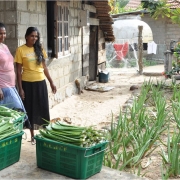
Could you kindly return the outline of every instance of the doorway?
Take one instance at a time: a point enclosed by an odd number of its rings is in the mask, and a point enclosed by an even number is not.
[[[91,81],[96,80],[97,74],[98,57],[98,26],[91,25],[90,28],[90,38],[89,43],[90,41],[89,57],[89,80]]]

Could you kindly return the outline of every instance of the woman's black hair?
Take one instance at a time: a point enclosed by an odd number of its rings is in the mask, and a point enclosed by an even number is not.
[[[5,28],[5,25],[4,24],[0,22],[0,28]]]
[[[32,33],[32,32],[36,31],[38,35],[38,39],[37,40],[33,46],[34,46],[34,50],[37,57],[37,64],[40,64],[44,59],[44,57],[42,51],[42,47],[40,41],[40,34],[37,28],[35,27],[30,27],[26,30],[25,37],[26,40],[26,37]]]

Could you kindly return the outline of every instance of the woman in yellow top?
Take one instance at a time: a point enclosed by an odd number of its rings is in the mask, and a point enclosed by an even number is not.
[[[41,46],[40,41],[40,35],[38,29],[35,27],[29,27],[26,32],[25,37],[27,43],[17,48],[15,56],[15,60],[17,67],[17,78],[19,90],[20,97],[22,98],[28,117],[32,127],[30,130],[31,134],[31,141],[34,145],[34,129],[36,129],[36,125],[40,126],[46,123],[43,119],[50,120],[49,110],[48,93],[45,79],[45,75],[48,80],[52,89],[53,93],[56,93],[56,87],[53,83],[45,63],[45,59],[48,57],[46,53]]]

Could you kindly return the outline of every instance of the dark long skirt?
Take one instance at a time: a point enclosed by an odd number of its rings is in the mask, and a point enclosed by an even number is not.
[[[46,124],[48,123],[42,119],[44,119],[48,121],[50,120],[49,109],[48,94],[46,82],[44,79],[43,81],[31,82],[22,81],[22,87],[24,91],[25,95],[25,99],[23,101],[27,114],[33,130],[35,129],[39,129],[39,127],[44,127],[45,123]]]

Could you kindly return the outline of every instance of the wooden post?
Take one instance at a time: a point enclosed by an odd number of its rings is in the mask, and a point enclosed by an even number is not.
[[[143,71],[143,64],[142,60],[143,54],[143,49],[142,34],[143,26],[138,26],[139,31],[138,38],[138,51],[139,49],[138,58],[138,62],[139,70],[139,74],[142,75]]]

